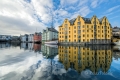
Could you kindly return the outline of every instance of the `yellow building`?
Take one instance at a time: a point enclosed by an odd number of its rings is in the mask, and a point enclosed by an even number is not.
[[[59,46],[58,49],[59,57],[59,61],[63,63],[63,64],[66,69],[70,68],[74,68],[76,70],[80,73],[82,71],[86,69],[89,69],[95,74],[101,69],[102,72],[106,73],[110,67],[112,59],[112,54],[111,47],[109,46],[102,46],[104,47],[98,46],[92,46],[87,48],[87,47],[71,46]]]
[[[99,19],[95,16],[94,16],[91,18],[85,18],[83,17],[79,16],[76,18],[71,20],[65,19],[62,25],[60,26],[59,27],[59,43],[82,43],[97,44],[107,44],[111,43],[111,35],[112,37],[111,33],[113,32],[111,32],[112,28],[111,30],[111,25],[106,17],[104,17],[100,19]]]

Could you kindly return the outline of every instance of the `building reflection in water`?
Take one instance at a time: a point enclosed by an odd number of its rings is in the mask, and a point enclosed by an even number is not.
[[[71,68],[75,69],[76,70],[80,73],[84,70],[88,69],[92,71],[93,74],[96,74],[100,72],[101,71],[105,73],[109,70],[112,60],[112,53],[111,46],[107,45],[109,46],[106,45],[106,46],[95,45],[86,47],[74,46],[62,46],[62,45],[58,47],[59,57],[59,61],[61,61],[64,65],[66,69]]]
[[[26,50],[32,51],[40,53],[41,51],[41,44],[31,43],[21,43],[20,48]]]
[[[5,48],[16,47],[20,47],[20,43],[16,43],[4,42],[0,42],[0,49]]]
[[[43,55],[47,57],[45,58],[51,58],[55,57],[56,54],[57,56],[58,52],[58,46],[56,45],[41,45],[41,50]]]
[[[0,48],[2,49],[3,48],[7,48],[11,46],[9,43],[0,43]]]

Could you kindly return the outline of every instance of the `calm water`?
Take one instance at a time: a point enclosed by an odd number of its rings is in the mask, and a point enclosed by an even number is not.
[[[27,43],[29,44],[24,43],[18,44],[20,43],[11,43],[13,44],[7,43],[0,43],[0,80],[120,80],[120,54],[119,50],[116,50],[120,47],[118,46],[103,45],[75,46],[69,46],[59,45],[61,46],[53,45],[46,45]]]

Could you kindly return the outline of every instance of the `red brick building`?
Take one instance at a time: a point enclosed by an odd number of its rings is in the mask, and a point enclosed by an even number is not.
[[[34,37],[34,42],[36,43],[40,43],[42,39],[42,33],[40,31],[39,33],[35,32]]]

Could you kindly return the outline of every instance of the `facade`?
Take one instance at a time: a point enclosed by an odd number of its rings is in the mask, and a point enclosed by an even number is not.
[[[20,37],[18,36],[12,36],[11,41],[14,42],[19,42],[20,41]]]
[[[88,69],[92,71],[95,74],[99,73],[100,70],[105,73],[109,70],[112,60],[112,53],[111,46],[107,45],[103,46],[104,45],[99,46],[101,45],[92,45],[88,47],[74,46],[61,46],[61,44],[58,48],[59,57],[59,61],[63,63],[65,68],[68,69],[68,68],[72,68],[79,72],[80,74],[81,72],[82,71]]]
[[[28,42],[28,35],[26,34],[24,35],[20,35],[21,42]]]
[[[58,31],[54,28],[53,27],[49,28],[48,29],[48,26],[46,30],[43,30],[42,36],[42,40],[43,42],[47,41],[58,40]]]
[[[113,37],[115,37],[120,36],[120,28],[118,27],[114,27],[112,30]]]
[[[37,31],[34,35],[34,42],[41,42],[42,37],[41,39],[42,36],[42,33],[41,32],[37,33]]]
[[[96,44],[110,44],[111,42],[112,31],[110,30],[112,29],[111,26],[111,25],[106,17],[100,18],[102,19],[99,19],[95,16],[94,16],[91,18],[87,18],[79,16],[76,18],[71,20],[65,19],[62,25],[60,26],[59,27],[59,43],[81,43]]]
[[[9,35],[0,35],[0,41],[10,41],[11,40],[11,36]]]
[[[113,43],[120,40],[120,28],[116,26],[117,27],[112,28],[112,33],[113,37],[112,35],[112,41]]]
[[[28,42],[33,42],[34,40],[34,34],[30,34],[29,36],[28,34]]]

